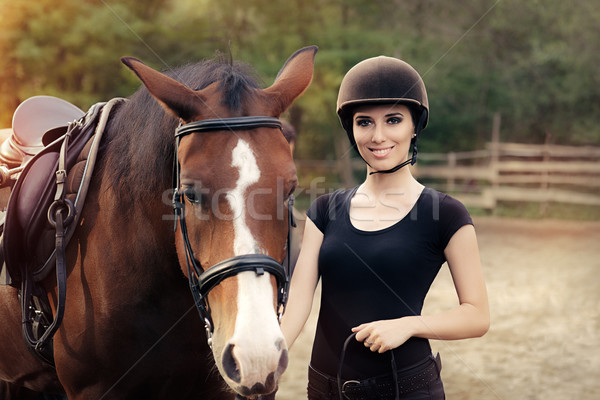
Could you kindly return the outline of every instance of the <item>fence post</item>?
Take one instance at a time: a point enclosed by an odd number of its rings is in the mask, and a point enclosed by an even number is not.
[[[447,156],[449,175],[447,181],[447,186],[446,190],[452,193],[455,189],[455,175],[454,173],[457,162],[457,160],[456,153],[452,152],[449,152]]]
[[[549,176],[548,167],[544,165],[544,169],[541,174],[540,181],[540,187],[545,193],[545,201],[541,202],[540,203],[539,211],[541,216],[545,216],[549,205],[548,201],[550,184],[549,186]],[[551,139],[551,134],[548,132],[546,132],[545,139],[542,152],[543,160],[544,164],[550,161],[550,151],[549,147]]]
[[[493,206],[492,213],[495,214],[496,210],[498,186],[499,186],[500,139],[500,134],[501,116],[499,112],[495,112],[493,116],[493,120],[490,157],[490,177],[492,189],[491,193],[493,200]]]

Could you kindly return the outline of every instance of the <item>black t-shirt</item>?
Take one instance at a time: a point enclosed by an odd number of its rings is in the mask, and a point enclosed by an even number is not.
[[[336,375],[341,351],[345,340],[352,333],[351,328],[367,322],[413,315],[420,315],[425,297],[441,266],[445,261],[444,250],[454,233],[461,227],[472,222],[466,208],[454,198],[426,187],[411,211],[401,220],[389,227],[378,231],[363,231],[354,227],[349,218],[350,202],[358,187],[347,190],[341,190],[319,197],[306,213],[324,235],[318,261],[319,272],[322,282],[322,294],[318,322],[311,361],[313,367],[332,376]],[[362,379],[390,372],[390,353],[373,353],[362,344],[354,340],[349,344],[345,357],[343,375],[344,379]],[[413,337],[393,352],[399,369],[422,360],[432,353],[427,339]]]

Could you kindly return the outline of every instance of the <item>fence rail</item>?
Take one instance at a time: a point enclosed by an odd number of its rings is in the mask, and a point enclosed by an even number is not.
[[[499,201],[534,202],[545,204],[552,202],[596,206],[600,206],[600,147],[586,147],[489,142],[483,150],[442,154],[419,154],[419,162],[413,168],[414,175],[431,186],[450,193],[469,206],[479,207],[493,210]],[[321,173],[332,174],[342,177],[339,186],[350,186],[357,183],[344,178],[344,169],[363,170],[365,165],[361,160],[320,161],[298,160],[298,168],[304,177]]]

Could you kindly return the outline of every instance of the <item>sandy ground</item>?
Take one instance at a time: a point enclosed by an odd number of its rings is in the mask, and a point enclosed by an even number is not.
[[[443,362],[442,376],[445,384],[447,399],[490,399],[563,400],[600,399],[600,275],[600,223],[594,222],[509,220],[490,218],[480,218],[475,220],[489,295],[492,320],[490,331],[482,338],[459,341],[432,341],[432,347],[441,354]],[[306,399],[307,368],[316,321],[316,306],[303,332],[291,350],[289,367],[282,379],[277,399],[282,400]],[[448,267],[444,266],[435,281],[426,302],[424,313],[432,313],[446,309],[457,301]],[[318,293],[314,304],[318,306]]]

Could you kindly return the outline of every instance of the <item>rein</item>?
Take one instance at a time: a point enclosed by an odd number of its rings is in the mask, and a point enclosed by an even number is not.
[[[356,380],[351,380],[343,382],[342,377],[342,372],[344,364],[344,360],[348,345],[349,345],[352,340],[355,340],[356,333],[351,333],[346,339],[343,345],[338,366],[337,377],[337,383],[339,400],[343,400],[347,398],[345,394],[345,386],[348,384],[360,384],[360,382]],[[393,350],[389,350],[391,357],[391,366],[394,385],[394,400],[400,400],[399,394],[400,396],[398,385],[398,375],[397,368],[394,355]]]
[[[220,262],[207,269],[203,268],[199,261],[195,258],[188,235],[187,227],[185,219],[185,203],[182,199],[182,194],[180,190],[180,167],[178,159],[178,150],[181,138],[190,134],[203,132],[227,130],[232,131],[253,129],[263,127],[282,130],[282,123],[278,118],[263,116],[238,117],[203,120],[179,125],[175,131],[175,152],[173,174],[174,193],[172,202],[175,216],[175,231],[179,220],[184,243],[189,283],[196,307],[205,325],[208,345],[212,348],[212,336],[215,331],[206,297],[212,289],[224,280],[245,271],[253,271],[259,276],[266,272],[275,276],[278,286],[277,311],[279,321],[285,310],[289,290],[291,249],[291,228],[296,226],[293,216],[293,196],[290,197],[288,205],[288,233],[286,255],[288,262],[287,270],[276,260],[269,256],[261,254],[251,254],[235,256]]]

